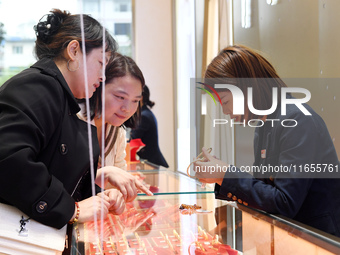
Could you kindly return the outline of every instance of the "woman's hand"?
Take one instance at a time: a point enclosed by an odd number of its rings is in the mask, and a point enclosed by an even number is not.
[[[78,222],[82,223],[95,220],[94,219],[94,215],[96,215],[98,219],[100,218],[103,211],[104,217],[106,217],[109,211],[110,205],[110,203],[108,197],[104,198],[104,196],[100,195],[96,195],[98,196],[93,196],[82,201],[78,202],[79,210],[79,215]],[[76,216],[74,215],[72,219]],[[102,200],[103,202],[103,207],[102,204]],[[76,210],[75,213],[76,215]]]
[[[229,165],[208,153],[208,151],[203,147],[202,149],[203,155],[205,159],[204,161],[198,161],[194,163],[194,171],[196,172],[195,176],[199,179],[200,182],[205,183],[216,183],[220,185],[221,185],[226,171],[222,171],[229,167]]]
[[[139,190],[150,196],[154,194],[134,176],[127,172],[119,168],[112,166],[107,166],[102,168],[98,169],[97,176],[95,181],[97,185],[102,186],[101,183],[102,175],[104,180],[104,188],[108,182],[109,183],[120,191],[123,195],[124,200],[127,202],[133,201],[136,197]]]
[[[109,211],[114,214],[120,214],[124,212],[125,206],[125,202],[122,193],[119,191],[114,189],[110,189],[84,200],[78,202],[79,210],[79,214],[78,223],[82,223],[95,220],[95,214],[98,220],[103,215],[105,219]],[[75,210],[75,213],[72,219],[75,217],[77,210]]]
[[[125,201],[122,194],[119,190],[113,189],[108,189],[101,193],[98,193],[103,195],[104,199],[109,199],[107,200],[109,203],[109,208],[108,208],[111,213],[118,215],[124,212],[125,208]]]

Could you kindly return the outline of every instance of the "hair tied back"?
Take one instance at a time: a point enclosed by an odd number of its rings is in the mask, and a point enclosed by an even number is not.
[[[52,12],[52,14],[47,14],[42,17],[39,21],[37,25],[33,26],[36,33],[37,38],[41,40],[45,43],[49,43],[51,39],[52,36],[56,33],[60,26],[63,21],[63,19],[62,15],[66,15],[65,14],[56,12]]]

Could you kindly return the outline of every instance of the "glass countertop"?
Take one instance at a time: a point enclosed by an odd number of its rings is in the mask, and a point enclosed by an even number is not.
[[[170,170],[160,171],[139,172],[132,173],[138,175],[154,194],[155,195],[186,194],[209,193],[214,193],[214,186],[210,185],[203,186],[200,182],[185,175],[181,173],[169,171]],[[145,196],[145,193],[140,193],[139,196]]]
[[[135,176],[140,180],[156,195],[186,194],[210,193],[214,193],[214,185],[212,184],[203,185],[196,179],[188,177],[187,175],[179,172],[174,172],[170,170],[166,169],[145,161],[140,162],[129,162],[127,168],[129,173],[133,174]],[[147,196],[143,193],[139,193],[138,196]],[[110,189],[110,186],[105,187]]]

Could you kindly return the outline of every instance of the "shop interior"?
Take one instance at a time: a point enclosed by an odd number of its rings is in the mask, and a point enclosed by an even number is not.
[[[187,176],[187,167],[201,151],[202,147],[213,148],[213,155],[233,165],[252,165],[254,160],[253,144],[254,128],[248,127],[223,125],[216,127],[211,126],[211,119],[224,117],[221,109],[217,109],[212,100],[207,102],[207,115],[201,115],[201,92],[194,89],[195,80],[203,77],[206,67],[219,51],[228,45],[239,44],[250,47],[260,52],[271,62],[281,77],[289,83],[308,89],[312,96],[309,103],[325,121],[339,156],[340,150],[340,131],[338,127],[340,100],[339,76],[340,36],[336,29],[340,26],[340,2],[336,0],[86,0],[51,1],[35,0],[22,3],[31,5],[17,10],[18,14],[4,17],[5,13],[13,13],[13,0],[0,0],[0,31],[4,31],[4,38],[0,44],[0,84],[16,73],[34,63],[34,59],[30,58],[34,41],[33,24],[52,8],[57,8],[91,14],[111,31],[120,46],[120,53],[131,56],[142,70],[155,105],[152,110],[157,119],[159,146],[169,166],[165,168],[136,157],[136,147],[128,146],[126,150],[129,171],[148,185],[155,195],[151,198],[140,193],[122,215],[109,217],[96,223],[80,224],[74,228],[74,254],[259,254],[340,254],[340,239],[284,217],[249,208],[245,204],[214,199],[214,184],[203,185],[197,180]],[[30,14],[32,6],[42,6],[35,10]],[[19,23],[17,15],[23,17]],[[40,254],[50,254],[45,250]]]

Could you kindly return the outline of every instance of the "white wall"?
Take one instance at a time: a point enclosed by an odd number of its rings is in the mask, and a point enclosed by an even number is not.
[[[175,86],[174,81],[174,58],[173,33],[172,0],[135,0],[134,2],[135,54],[134,59],[141,69],[144,75],[151,94],[150,99],[155,102],[155,106],[152,108],[158,122],[158,131],[160,148],[169,165],[170,170],[175,170],[175,143],[174,90]]]

